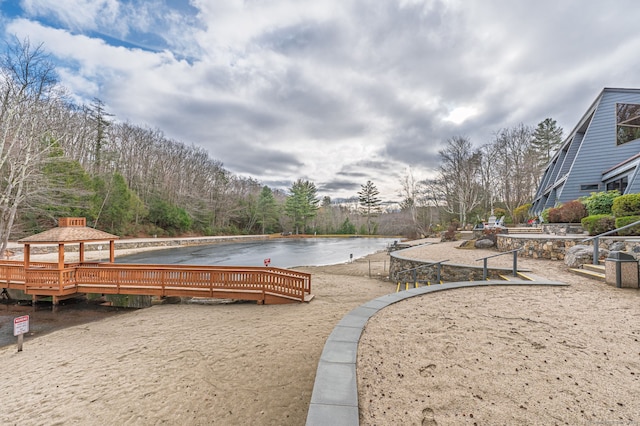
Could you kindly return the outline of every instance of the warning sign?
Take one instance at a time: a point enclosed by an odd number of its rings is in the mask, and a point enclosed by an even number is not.
[[[27,333],[29,330],[29,316],[27,315],[26,315],[14,318],[14,336],[16,336]]]

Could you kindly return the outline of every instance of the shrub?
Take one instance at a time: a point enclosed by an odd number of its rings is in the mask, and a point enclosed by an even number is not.
[[[548,209],[546,222],[551,223],[559,223],[562,221],[561,218],[561,211],[559,207],[555,207],[557,208],[552,208]]]
[[[579,223],[581,219],[587,216],[587,211],[583,203],[577,200],[573,200],[554,208],[548,209],[548,222],[553,223]]]
[[[524,223],[528,217],[528,213],[532,206],[531,202],[520,206],[515,209],[514,210],[514,221],[518,223]]]
[[[618,217],[615,219],[615,223],[616,229],[630,224],[635,222],[640,221],[640,215],[634,215],[636,216],[630,216]],[[640,224],[624,230],[618,231],[618,235],[624,236],[635,235],[640,235]]]
[[[616,229],[615,219],[612,215],[594,215],[588,216],[582,219],[581,223],[584,229],[588,231],[589,235],[596,235]]]
[[[540,215],[541,216],[543,221],[547,223],[550,223],[549,216],[549,212],[551,209],[552,208],[548,208],[544,210],[543,210]]]
[[[458,224],[457,222],[453,222],[449,225],[448,230],[444,232],[442,236],[441,241],[455,241],[457,240],[456,231],[457,233]]]
[[[580,201],[574,200],[568,202],[564,204],[559,208],[560,212],[560,223],[579,223],[581,219],[587,216],[587,211],[584,205]]]
[[[497,242],[497,235],[505,233],[505,230],[500,228],[492,228],[494,229],[485,228],[483,231],[483,238],[481,239],[486,239],[491,240],[495,245]]]
[[[614,199],[612,207],[612,214],[616,217],[620,217],[640,215],[640,194],[636,193],[632,194],[622,195]]]
[[[614,199],[620,196],[620,192],[617,190],[609,190],[611,191],[599,192],[594,192],[590,194],[590,196],[581,198],[580,201],[582,201],[586,208],[589,216],[602,214],[609,215],[612,213],[612,207]]]

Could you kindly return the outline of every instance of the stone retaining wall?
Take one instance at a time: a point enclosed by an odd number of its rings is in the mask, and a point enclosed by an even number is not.
[[[523,248],[518,255],[524,257],[554,260],[564,260],[566,251],[577,244],[593,246],[593,240],[582,241],[589,237],[585,235],[561,236],[546,235],[533,237],[523,235],[519,236],[513,236],[501,234],[497,236],[497,248],[501,252]],[[614,243],[621,243],[624,247],[623,251],[627,252],[633,255],[635,259],[640,260],[640,239],[633,237],[626,238],[622,237],[600,237],[599,249],[609,250]]]
[[[220,236],[204,237],[182,238],[165,238],[131,239],[115,240],[115,250],[121,250],[154,247],[162,248],[165,247],[173,247],[197,245],[208,245],[213,244],[261,240],[265,240],[271,237],[264,235],[249,235],[245,236]],[[31,254],[45,254],[58,252],[58,244],[31,244]],[[85,243],[85,252],[92,251],[109,251],[109,241],[99,242]],[[75,243],[65,244],[65,252],[77,252],[79,249],[79,244]],[[23,253],[23,244],[12,244],[8,249],[16,253]]]
[[[580,223],[543,223],[541,226],[543,234],[556,235],[563,235],[561,236],[576,234],[574,235],[585,234],[586,239],[588,235]]]
[[[402,272],[410,269],[417,268],[415,278],[419,281],[424,282],[437,283],[437,266],[425,266],[438,260],[427,260],[427,261],[412,259],[402,255],[402,250],[390,253],[390,264],[389,277],[392,282],[414,282],[414,276],[412,271]],[[477,261],[478,266],[449,263],[442,263],[440,272],[442,281],[448,282],[471,281],[483,280],[483,261]],[[487,277],[490,279],[500,279],[499,275],[511,274],[513,269],[505,268],[495,268],[487,267]]]

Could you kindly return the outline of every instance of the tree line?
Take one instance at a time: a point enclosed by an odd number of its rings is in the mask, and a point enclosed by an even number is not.
[[[371,219],[379,210],[377,205],[369,204],[364,219],[358,208],[334,205],[329,198],[319,200],[315,183],[303,180],[295,181],[288,192],[272,189],[251,178],[239,177],[228,171],[202,148],[166,137],[161,130],[113,120],[101,100],[95,98],[90,105],[75,105],[57,81],[55,69],[42,45],[34,46],[27,40],[14,39],[0,60],[0,232],[4,249],[9,238],[15,239],[55,227],[60,216],[85,216],[91,226],[119,235],[172,235],[189,233],[205,235],[284,232],[355,233],[372,231]]]
[[[554,119],[548,118],[538,124],[536,128],[522,124],[495,132],[493,141],[476,148],[467,137],[459,136],[448,139],[444,148],[439,151],[440,165],[434,178],[416,182],[410,177],[403,182],[403,190],[406,195],[405,202],[415,211],[413,217],[417,227],[424,233],[429,233],[428,228],[434,223],[432,210],[440,213],[441,223],[456,222],[462,226],[483,221],[492,213],[498,216],[505,216],[508,222],[516,223],[526,221],[529,207],[539,184],[542,173],[557,149],[561,146],[563,130]]]
[[[86,217],[90,226],[123,236],[196,234],[203,235],[288,232],[296,233],[343,234],[427,235],[437,225],[454,218],[465,224],[493,208],[504,208],[512,214],[517,206],[531,198],[544,162],[553,152],[562,131],[549,118],[534,131],[524,125],[498,132],[494,142],[477,149],[464,137],[451,138],[440,152],[441,164],[434,179],[416,182],[410,172],[400,182],[402,202],[398,208],[383,213],[379,192],[373,182],[367,181],[350,201],[336,204],[329,197],[319,198],[315,183],[300,178],[286,191],[270,188],[253,179],[234,175],[202,148],[166,137],[161,130],[115,120],[101,100],[95,99],[88,105],[75,105],[58,81],[55,69],[42,45],[34,46],[27,40],[14,39],[7,47],[0,64],[0,250],[5,248],[8,241],[55,227],[59,217],[72,216]]]

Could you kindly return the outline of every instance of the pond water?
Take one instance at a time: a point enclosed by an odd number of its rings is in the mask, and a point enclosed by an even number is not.
[[[289,268],[299,266],[318,266],[343,263],[383,250],[397,240],[392,238],[298,238],[290,239],[262,240],[249,242],[223,243],[200,246],[191,246],[142,252],[116,258],[117,263],[148,263],[171,264],[216,265],[225,266],[264,266],[264,259],[270,259],[270,266],[284,268]]]
[[[264,266],[264,259],[271,258],[271,266],[285,268],[300,266],[317,266],[344,263],[385,249],[397,239],[387,238],[310,238],[308,239],[278,239],[274,240],[234,243],[222,243],[211,245],[182,247],[143,252],[127,256],[117,257],[115,262],[128,263],[152,263],[239,266]],[[28,350],[28,340],[60,328],[83,323],[130,311],[129,309],[101,306],[92,301],[81,299],[69,299],[62,302],[56,313],[52,311],[50,302],[40,302],[36,307],[18,304],[4,300],[0,300],[0,347],[16,344],[17,339],[13,334],[13,319],[17,316],[30,315],[30,332],[25,335],[26,350]]]

